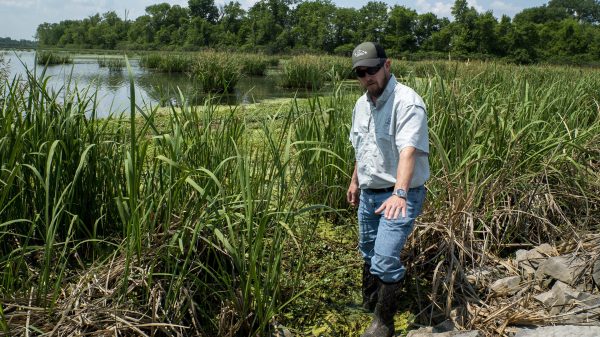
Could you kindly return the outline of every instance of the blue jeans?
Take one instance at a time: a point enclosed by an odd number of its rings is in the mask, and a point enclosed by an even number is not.
[[[408,237],[413,230],[415,219],[421,212],[426,193],[424,185],[408,190],[406,218],[401,213],[398,219],[387,219],[381,214],[374,214],[375,210],[380,207],[385,200],[391,196],[391,192],[374,193],[366,189],[361,191],[358,212],[359,234],[359,249],[365,262],[371,265],[370,272],[384,282],[388,283],[400,281],[404,277],[405,268],[400,259],[400,254]]]

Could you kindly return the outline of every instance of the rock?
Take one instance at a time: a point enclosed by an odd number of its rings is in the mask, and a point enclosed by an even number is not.
[[[547,310],[548,309],[550,314],[554,315],[565,311],[570,308],[566,306],[574,299],[579,295],[575,293],[577,292],[564,283],[557,281],[551,290],[547,292],[538,295],[534,297],[537,300],[544,304]]]
[[[550,291],[535,296],[534,298],[543,304],[549,311],[549,313],[553,315],[566,312],[572,309],[583,309],[587,307],[591,307],[600,306],[600,297],[598,296],[583,292],[578,291],[558,280]],[[577,322],[582,323],[582,320]]]
[[[544,255],[537,250],[537,249],[538,248],[527,251],[526,256],[527,260],[532,261],[538,261],[544,259],[545,259]]]
[[[448,319],[433,327],[432,332],[438,333],[442,332],[446,332],[455,331],[455,326],[454,322],[450,319]]]
[[[526,255],[528,251],[523,249],[520,249],[515,252],[515,259],[518,263],[518,261],[526,260]]]
[[[491,291],[498,295],[513,294],[520,290],[520,284],[521,280],[520,276],[512,276],[501,279],[497,280],[489,287]]]
[[[406,337],[428,337],[433,335],[433,327],[421,327],[420,329],[414,330],[409,331]]]
[[[553,247],[550,245],[546,243],[543,244],[535,248],[535,250],[541,254],[546,256],[548,257],[557,256],[558,254],[557,250]]]
[[[484,335],[480,332],[475,330],[467,331],[454,331],[438,333],[432,332],[432,328],[419,328],[421,329],[410,331],[405,337],[483,337]]]
[[[540,246],[530,250],[518,250],[515,255],[515,261],[518,267],[523,271],[523,275],[528,279],[534,278],[536,270],[540,263],[545,260],[544,254],[550,252],[553,248],[546,244]]]
[[[528,251],[524,250],[518,250],[515,255],[515,261],[518,268],[521,268],[526,276],[530,276],[530,275],[535,273],[535,270],[532,265],[529,261],[528,256]]]
[[[586,264],[583,260],[576,258],[571,258],[564,256],[558,256],[556,257],[550,257],[540,264],[536,274],[536,278],[541,279],[545,275],[570,285],[573,285],[574,281],[581,273]]]
[[[592,275],[594,282],[599,289],[600,287],[600,259],[597,259],[594,263],[592,273]]]
[[[537,301],[541,302],[547,308],[549,308],[553,306],[555,302],[554,295],[554,294],[552,290],[539,294],[534,297]]]
[[[522,271],[522,275],[526,277],[527,279],[531,279],[535,278],[536,270],[530,263],[529,261],[523,261],[523,262],[519,264],[519,266]]]
[[[516,333],[515,337],[565,337],[569,336],[584,337],[596,337],[600,336],[600,327],[591,326],[562,325],[564,326],[555,326],[541,327],[534,329],[523,329]]]

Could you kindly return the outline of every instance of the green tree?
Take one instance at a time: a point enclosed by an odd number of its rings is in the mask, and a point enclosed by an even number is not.
[[[415,31],[418,14],[414,11],[402,6],[394,5],[388,15],[388,20],[384,32],[384,42],[387,48],[395,54],[406,52],[411,52],[417,50],[417,39],[415,35]]]
[[[240,46],[245,37],[241,34],[241,28],[247,12],[244,10],[239,2],[230,1],[230,2],[223,6],[222,15],[218,26],[215,30],[216,39],[220,45],[233,45]]]
[[[187,32],[190,22],[190,13],[188,8],[182,7],[178,5],[174,5],[168,10],[165,24],[167,29],[170,33],[170,44],[176,46],[180,46],[184,44],[186,38]]]
[[[167,3],[161,3],[146,7],[147,18],[135,20],[141,20],[140,25],[134,23],[134,28],[136,32],[140,32],[145,35],[148,41],[151,45],[148,47],[167,46],[172,45],[174,46],[183,44],[183,40],[186,34],[186,28],[189,22],[189,10],[178,5],[171,6]],[[144,29],[148,31],[144,34],[143,31]]]
[[[106,49],[115,49],[120,42],[125,41],[127,37],[128,26],[114,11],[110,11],[103,14],[100,22],[96,26],[99,31],[99,37],[96,43],[92,42],[96,47]]]
[[[554,54],[562,56],[570,56],[588,53],[588,48],[593,42],[593,37],[586,34],[584,25],[580,24],[574,19],[562,20],[560,29],[556,32],[554,41],[551,45],[551,49]]]
[[[130,43],[133,43],[136,48],[150,48],[154,41],[155,31],[152,22],[152,18],[148,15],[142,15],[135,20],[131,25],[128,34],[128,39]]]
[[[561,21],[569,17],[569,15],[564,9],[555,7],[550,8],[544,5],[545,6],[536,7],[525,9],[519,13],[516,14],[513,23],[520,24],[528,22],[530,23],[541,24],[547,23],[553,21]]]
[[[430,38],[426,41],[423,47],[426,50],[430,51],[447,52],[451,51],[454,26],[453,23],[448,22],[447,24],[442,26],[440,30],[432,33]]]
[[[454,4],[451,9],[451,13],[454,17],[456,23],[467,24],[471,22],[473,18],[477,13],[473,7],[468,7],[468,0],[456,0]]]
[[[358,34],[358,39],[361,41],[372,41],[381,42],[385,26],[388,20],[388,8],[386,3],[381,2],[370,1],[366,5],[359,9],[359,15],[360,21]]]
[[[345,54],[349,50],[350,54],[353,49],[361,40],[357,37],[357,33],[360,20],[359,12],[353,8],[336,8],[333,19],[333,28],[332,26],[334,43],[336,47],[336,53]]]
[[[548,4],[548,8],[556,8],[564,10],[570,15],[577,20],[584,22],[591,23],[600,23],[600,2],[596,0],[550,0]]]
[[[538,60],[538,53],[536,47],[539,42],[539,34],[535,24],[527,22],[526,23],[515,25],[513,30],[510,33],[509,39],[510,43],[510,58],[515,62],[523,64],[533,63]]]
[[[453,23],[449,26],[452,32],[451,46],[451,50],[460,54],[467,54],[477,51],[478,43],[475,38],[474,35],[476,28],[476,21],[478,17],[477,11],[472,7],[468,6],[467,0],[456,0],[454,5],[452,8],[452,13],[455,19]]]
[[[498,23],[492,12],[489,11],[476,17],[474,24],[474,30],[472,34],[474,40],[476,45],[476,52],[483,54],[491,54],[493,53],[498,42],[498,39],[496,33],[496,27]]]
[[[589,53],[593,60],[600,60],[600,29],[592,29],[591,32],[592,36],[592,40],[593,42],[591,43]]]
[[[417,47],[424,49],[427,49],[428,42],[431,38],[434,33],[439,32],[443,28],[444,24],[444,20],[440,20],[435,14],[431,13],[426,13],[417,16],[416,22],[414,27],[414,31],[416,42]]]
[[[190,13],[193,18],[201,18],[211,23],[216,23],[219,17],[219,13],[218,9],[215,5],[213,0],[188,0],[188,5]]]
[[[292,17],[296,19],[293,21],[292,32],[294,40],[300,46],[317,51],[323,51],[332,52],[335,47],[334,25],[335,7],[330,0],[315,0],[313,1],[306,1],[299,4],[293,12]]]
[[[288,2],[283,0],[260,0],[249,9],[247,18],[242,25],[242,32],[246,37],[247,47],[252,48],[260,45],[268,47],[269,51],[275,52],[283,50],[287,46],[289,35],[283,31],[289,28],[289,9]]]
[[[503,57],[507,55],[511,44],[510,40],[510,36],[513,28],[510,17],[503,15],[495,29],[495,34],[497,39],[497,43],[493,51],[494,54]]]
[[[242,7],[240,3],[236,1],[231,1],[223,7],[223,14],[220,23],[225,31],[230,32],[237,35],[240,30],[243,20],[246,14],[246,12]]]
[[[186,47],[191,47],[212,46],[214,43],[213,35],[216,29],[216,26],[212,24],[204,18],[198,17],[194,17],[191,22],[188,30],[185,42]]]

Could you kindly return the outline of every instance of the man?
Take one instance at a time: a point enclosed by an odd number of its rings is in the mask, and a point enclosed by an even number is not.
[[[353,68],[361,85],[367,90],[357,101],[353,111],[350,139],[355,151],[355,167],[347,194],[347,201],[354,206],[358,206],[359,248],[364,261],[363,276],[363,308],[374,311],[374,320],[362,337],[391,337],[394,333],[394,315],[397,309],[396,292],[405,273],[405,268],[400,260],[400,255],[407,238],[412,231],[415,219],[421,212],[426,192],[424,185],[429,176],[427,116],[424,101],[414,90],[398,82],[390,70],[391,63],[382,47],[378,43],[364,42],[355,48],[352,56]]]

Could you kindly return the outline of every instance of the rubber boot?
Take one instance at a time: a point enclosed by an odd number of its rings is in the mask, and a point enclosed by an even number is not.
[[[363,267],[362,282],[362,308],[369,312],[373,312],[375,308],[377,302],[378,278],[370,273],[370,265],[365,262]]]
[[[379,284],[378,299],[374,312],[374,318],[370,326],[366,330],[361,337],[392,337],[394,333],[394,316],[396,312],[398,304],[396,298],[396,294],[400,284],[399,282],[395,283],[385,283],[378,279]]]

